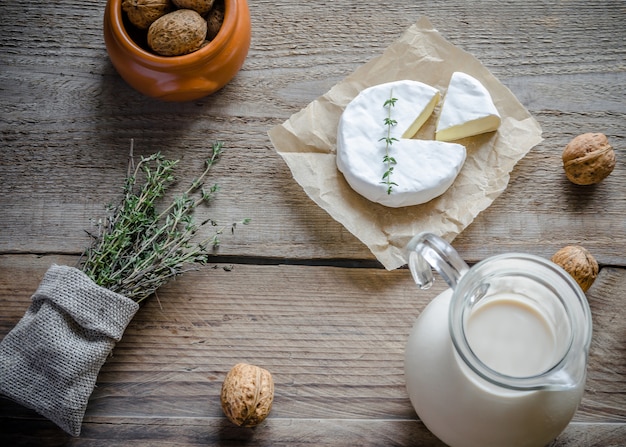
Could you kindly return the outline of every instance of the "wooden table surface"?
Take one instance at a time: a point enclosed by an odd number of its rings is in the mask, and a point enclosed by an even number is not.
[[[241,73],[218,94],[188,103],[163,103],[140,95],[125,84],[109,62],[102,35],[103,0],[37,2],[0,0],[0,338],[10,331],[28,308],[31,296],[51,263],[75,265],[87,242],[93,219],[102,216],[105,204],[117,201],[126,170],[129,141],[134,138],[136,156],[158,152],[181,161],[178,177],[190,179],[198,173],[212,141],[223,140],[228,150],[211,175],[223,188],[207,215],[226,223],[248,216],[253,223],[223,238],[219,254],[207,267],[183,276],[164,287],[140,309],[99,374],[96,388],[91,396],[80,437],[74,439],[32,411],[0,396],[0,442],[13,446],[169,446],[224,445],[441,446],[419,421],[408,399],[403,371],[403,352],[409,330],[421,310],[443,287],[440,282],[431,291],[417,291],[406,268],[386,272],[366,247],[307,197],[271,144],[266,131],[289,118],[367,61],[379,54],[422,16],[426,16],[446,39],[477,57],[540,122],[544,139],[513,170],[508,188],[452,243],[469,264],[498,253],[522,251],[548,257],[564,245],[581,244],[590,250],[601,266],[599,277],[588,293],[594,325],[586,390],[577,414],[553,446],[626,446],[626,13],[625,0],[515,1],[476,0],[300,1],[250,1],[254,39]],[[270,369],[276,385],[272,414],[255,429],[235,427],[222,416],[218,397],[225,374],[234,364],[244,361]],[[561,152],[568,140],[583,132],[604,132],[617,150],[616,170],[598,186],[581,187],[568,183],[561,166]]]

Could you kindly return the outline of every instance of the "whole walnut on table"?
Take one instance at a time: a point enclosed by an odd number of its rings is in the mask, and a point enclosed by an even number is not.
[[[567,178],[572,182],[579,185],[589,185],[598,183],[608,176],[614,169],[616,160],[615,153],[606,136],[601,133],[586,133],[578,136],[571,140],[564,150],[562,155],[563,165]]]
[[[270,414],[274,393],[274,384],[273,379],[269,371],[254,365],[239,363],[230,370],[224,381],[221,392],[221,403],[223,411],[229,420],[239,426],[251,427],[259,424]]]
[[[584,292],[589,289],[597,277],[599,272],[599,266],[596,260],[587,249],[578,245],[571,245],[562,248],[555,253],[551,259],[556,264],[560,266],[574,278]]]

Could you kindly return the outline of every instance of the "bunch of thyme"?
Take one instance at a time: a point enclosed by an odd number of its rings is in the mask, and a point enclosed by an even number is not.
[[[167,160],[159,153],[141,159],[135,167],[133,152],[133,143],[131,139],[128,173],[125,181],[123,198],[118,206],[109,206],[110,215],[98,222],[98,234],[91,234],[93,241],[79,261],[79,268],[97,284],[139,302],[143,301],[169,280],[185,272],[190,264],[205,264],[214,248],[220,244],[219,236],[225,228],[216,228],[212,236],[199,242],[192,241],[200,226],[208,224],[218,227],[210,218],[199,224],[194,223],[193,212],[202,203],[208,204],[219,189],[217,184],[204,189],[204,180],[222,153],[224,143],[216,142],[212,147],[212,153],[206,161],[204,173],[192,182],[190,187],[161,211],[157,211],[157,204],[174,180],[173,170],[179,162]],[[248,224],[250,220],[245,218],[239,223]],[[232,223],[232,232],[238,223]],[[140,175],[143,179],[142,185],[139,180]]]
[[[397,124],[397,121],[391,118],[391,111],[398,99],[393,97],[392,91],[390,94],[390,98],[384,102],[383,107],[388,108],[388,113],[384,120],[384,124],[386,128],[387,135],[378,141],[385,141],[386,145],[385,150],[385,154],[383,158],[383,162],[386,166],[386,170],[382,177],[382,183],[387,186],[387,193],[388,195],[392,193],[393,186],[398,186],[397,183],[391,181],[391,177],[394,167],[397,163],[394,157],[390,156],[390,148],[394,141],[398,141],[397,139],[391,136],[391,128]]]

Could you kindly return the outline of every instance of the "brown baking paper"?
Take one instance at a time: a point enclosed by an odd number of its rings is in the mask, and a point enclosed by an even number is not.
[[[523,158],[531,148],[542,141],[540,126],[509,89],[500,83],[476,58],[453,45],[442,37],[426,18],[422,18],[379,56],[366,63],[309,105],[269,131],[269,136],[275,148],[288,165],[294,177],[311,199],[345,227],[368,247],[385,268],[391,270],[407,264],[402,250],[413,235],[423,231],[432,232],[450,242],[464,229],[506,189],[510,173],[517,162]],[[456,141],[467,147],[467,159],[453,185],[442,195],[425,204],[400,208],[391,208],[369,201],[352,190],[336,167],[336,136],[339,119],[346,105],[364,88],[390,81],[409,79],[423,82],[439,89],[444,95],[451,75],[456,71],[462,71],[478,79],[489,91],[502,119],[501,127],[495,132]],[[435,126],[441,103],[415,138],[434,139]]]

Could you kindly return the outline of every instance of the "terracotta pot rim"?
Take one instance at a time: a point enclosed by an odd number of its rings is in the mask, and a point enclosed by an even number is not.
[[[124,27],[122,5],[123,0],[109,0],[111,8],[109,12],[111,23],[111,28],[116,38],[126,51],[134,54],[142,60],[149,63],[157,64],[163,66],[178,66],[197,63],[205,63],[206,59],[215,56],[228,42],[230,35],[235,31],[238,12],[237,0],[224,0],[225,10],[223,23],[216,37],[209,43],[203,47],[191,53],[178,56],[161,56],[153,53],[143,48],[134,41]]]

